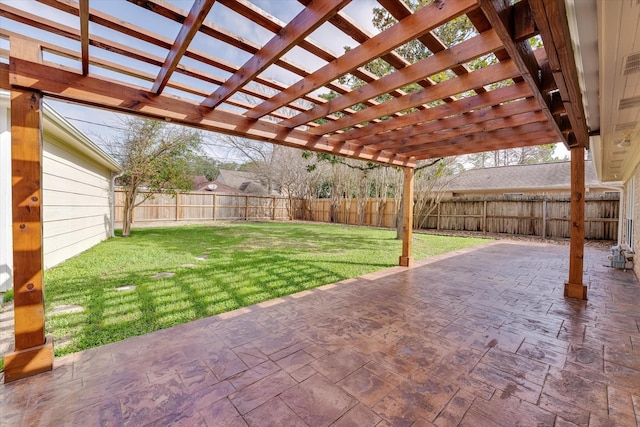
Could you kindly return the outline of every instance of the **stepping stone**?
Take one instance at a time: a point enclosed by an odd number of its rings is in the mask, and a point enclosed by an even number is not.
[[[132,291],[136,289],[136,286],[132,285],[126,285],[122,286],[115,288],[116,291]]]
[[[69,337],[64,337],[60,339],[55,341],[55,347],[57,348],[61,348],[66,346],[72,343],[72,339]]]
[[[152,276],[153,279],[170,278],[175,276],[175,273],[169,272],[161,272]]]
[[[199,256],[195,258],[200,261],[205,261],[207,258],[207,256]]]
[[[186,268],[193,268],[198,266],[195,264],[184,264],[182,265],[181,266],[181,267]]]
[[[77,313],[85,311],[83,310],[85,309],[81,306],[75,305],[62,305],[54,307],[51,311],[52,316],[53,315],[64,314]]]

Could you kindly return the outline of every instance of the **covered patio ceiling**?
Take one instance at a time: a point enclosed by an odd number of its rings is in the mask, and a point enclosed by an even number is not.
[[[0,2],[0,17],[9,25],[0,25],[0,37],[10,41],[0,53],[7,61],[0,65],[0,87],[25,87],[58,99],[171,121],[203,129],[310,150],[412,168],[418,160],[490,150],[562,142],[568,147],[588,146],[588,133],[564,3],[557,0],[526,0],[513,4],[507,0],[437,0],[413,12],[402,0],[380,0],[375,6],[385,9],[398,23],[375,35],[351,15],[371,3],[341,0],[277,2],[290,18],[287,22],[244,0],[196,0],[189,11],[179,8],[186,3],[157,0],[99,2],[62,0]],[[464,41],[448,46],[436,36],[436,30],[452,20],[468,19],[476,30]],[[398,49],[414,41],[427,48],[429,56],[412,64]],[[383,61],[392,71],[380,78],[369,70],[374,61]],[[257,43],[233,32],[229,22],[256,35]],[[340,82],[345,76],[359,82],[356,90]],[[544,47],[531,49],[530,39],[539,35]],[[348,39],[353,47],[345,51],[339,42]],[[328,48],[315,40],[339,41]],[[478,66],[474,59],[486,57],[486,66]],[[329,101],[319,95],[331,92],[336,96]],[[284,74],[288,84],[273,79]]]

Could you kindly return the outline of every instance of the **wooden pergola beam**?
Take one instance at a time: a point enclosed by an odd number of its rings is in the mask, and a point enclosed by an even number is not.
[[[475,0],[461,0],[454,3],[445,3],[441,8],[434,4],[427,5],[409,17],[342,55],[339,61],[332,62],[320,68],[310,75],[244,114],[250,118],[257,119],[291,102],[305,94],[320,88],[329,82],[368,62],[373,58],[381,56],[416,37],[433,29],[453,18],[478,6]]]
[[[300,130],[289,129],[267,120],[252,120],[221,109],[212,110],[193,101],[188,101],[165,95],[156,95],[144,89],[122,84],[105,78],[93,77],[85,77],[71,70],[34,63],[27,58],[21,57],[19,52],[13,53],[10,59],[10,80],[12,85],[40,91],[52,97],[82,104],[124,112],[136,115],[168,120],[197,128],[255,139],[287,146],[357,158],[368,161],[387,163],[402,166],[413,167],[416,162],[406,157],[379,150],[374,150],[351,143],[339,143],[324,136],[316,136]],[[41,79],[44,74],[48,79]]]
[[[399,266],[412,267],[414,263],[414,259],[412,253],[412,238],[413,224],[414,186],[415,170],[412,168],[403,168],[404,178],[402,201],[402,253],[399,259]]]
[[[530,87],[534,98],[537,100],[548,119],[551,125],[557,133],[559,140],[563,142],[568,146],[567,138],[556,123],[555,119],[552,115],[548,97],[540,90],[541,84],[539,74],[540,70],[534,54],[529,44],[528,40],[518,42],[516,39],[512,18],[514,11],[514,7],[510,5],[509,0],[479,0],[481,9],[491,25],[498,34],[503,42],[504,48],[516,65],[522,78]]]
[[[254,55],[234,74],[202,103],[205,107],[214,108],[230,97],[243,86],[276,61],[279,57],[283,55],[332,16],[340,9],[350,2],[350,0],[326,0],[322,2],[313,2],[295,17],[279,34],[274,37],[258,52]]]
[[[102,26],[165,49],[171,49],[172,41],[162,36],[139,28],[110,16],[102,12],[90,9],[89,14],[91,21]],[[44,18],[40,18],[4,4],[0,3],[0,14],[31,26],[55,33],[73,40],[80,40],[79,32],[74,29]],[[161,67],[164,59],[136,49],[93,35],[88,41],[92,46],[152,65]],[[230,73],[235,73],[240,68],[235,65],[197,50],[188,49],[183,55],[194,60]],[[181,15],[179,10],[171,5],[147,0],[142,4],[155,12],[174,17],[177,22],[184,22],[188,14]],[[224,79],[187,66],[177,67],[176,72],[207,82],[219,85],[224,84]],[[74,15],[80,14],[76,3],[59,0],[36,0],[39,2]],[[254,82],[277,91],[283,90],[286,86],[276,81],[258,76]],[[267,94],[246,86],[239,91],[260,99],[268,99]],[[315,103],[323,103],[327,101],[322,98],[310,95],[303,98],[307,101]],[[254,54],[259,47],[251,48],[245,40],[241,44],[243,50]],[[291,67],[287,68],[285,61],[277,61],[283,68],[293,71]],[[292,103],[286,107],[296,110],[303,110]],[[205,22],[201,28],[202,33],[207,33]],[[350,110],[344,110],[344,114],[352,114]],[[128,72],[116,69],[118,71],[128,75]],[[296,67],[297,72],[305,73]]]
[[[79,5],[80,30],[81,36],[81,58],[82,74],[86,76],[89,74],[89,0],[80,0]]]
[[[319,105],[280,123],[288,127],[295,127],[312,121],[345,108],[386,93],[403,86],[416,82],[424,77],[446,70],[458,63],[463,63],[488,53],[502,45],[494,31],[488,31],[482,34],[461,43],[445,51],[438,53],[381,78],[373,83],[366,85],[344,95],[334,99],[325,104]]]
[[[503,118],[499,118],[492,120],[487,120],[480,124],[472,124],[459,128],[455,128],[432,133],[412,138],[407,141],[403,141],[395,152],[404,154],[422,150],[423,148],[436,147],[440,144],[446,145],[451,141],[460,137],[464,137],[471,141],[481,135],[483,140],[486,138],[494,138],[498,139],[502,138],[509,137],[520,132],[526,133],[540,131],[545,131],[549,129],[546,117],[540,110],[535,112],[528,112]],[[521,128],[521,126],[528,126],[528,128]]]
[[[587,287],[583,283],[584,251],[585,203],[584,199],[585,187],[585,167],[584,156],[585,152],[584,147],[579,146],[571,148],[571,201],[570,214],[571,218],[570,229],[569,270],[569,276],[564,286],[564,297],[573,298],[587,300]]]
[[[163,91],[172,74],[182,58],[209,12],[216,0],[195,0],[195,1],[176,38],[164,62],[152,87],[151,91],[158,94]]]
[[[309,131],[316,134],[325,134],[351,127],[357,124],[371,121],[372,119],[388,115],[392,112],[409,109],[427,103],[441,100],[444,94],[461,93],[478,86],[503,81],[513,77],[519,73],[513,61],[505,61],[480,69],[472,73],[466,74],[440,83],[430,88],[423,88],[404,97],[390,100],[379,105],[362,110],[353,115],[341,118],[332,122],[327,122]]]
[[[528,0],[531,8],[532,14],[548,55],[551,72],[564,104],[571,126],[572,131],[575,135],[574,145],[580,145],[588,148],[589,134],[582,99],[582,94],[578,80],[578,75],[572,43],[567,21],[564,1],[550,0]]]
[[[4,356],[4,382],[9,382],[53,369],[53,339],[45,337],[43,271],[42,218],[42,95],[39,91],[11,89],[11,141],[12,175],[13,249],[14,267],[13,271],[15,350]],[[36,62],[41,62],[41,53],[37,45],[17,42],[11,44],[10,51]]]
[[[484,138],[478,137],[467,139],[461,138],[448,144],[413,153],[417,160],[422,160],[450,156],[455,156],[465,154],[469,154],[500,149],[517,148],[544,144],[557,143],[557,136],[554,131],[545,130],[524,136],[521,135],[509,137],[499,141],[494,138]]]
[[[444,131],[450,129],[454,129],[475,124],[479,124],[496,119],[527,113],[539,111],[539,107],[536,101],[532,98],[527,98],[506,104],[480,109],[423,123],[407,127],[380,135],[375,135],[359,139],[359,142],[363,145],[378,149],[389,149],[400,145],[404,146],[411,145],[416,138],[421,138],[440,131]]]

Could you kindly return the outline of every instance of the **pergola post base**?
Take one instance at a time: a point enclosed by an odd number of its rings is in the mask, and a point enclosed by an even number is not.
[[[47,336],[44,344],[22,350],[12,352],[4,356],[4,382],[7,383],[23,378],[52,370],[54,357],[53,336]]]
[[[405,267],[412,267],[414,264],[414,258],[411,256],[400,256],[399,259],[399,265]]]
[[[587,300],[587,287],[586,285],[570,283],[565,281],[564,288],[564,296],[568,298],[572,298],[584,300]]]

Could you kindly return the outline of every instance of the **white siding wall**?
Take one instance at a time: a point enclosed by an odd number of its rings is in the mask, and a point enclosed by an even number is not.
[[[110,207],[109,203],[111,170],[97,164],[81,154],[73,151],[54,140],[45,133],[43,160],[43,211],[44,259],[45,269],[53,266],[93,246],[110,236]]]
[[[43,199],[44,267],[49,268],[89,248],[110,236],[110,187],[113,168],[109,168],[103,154],[86,154],[95,152],[95,147],[89,147],[85,136],[78,136],[77,131],[68,132],[69,125],[58,128],[60,117],[54,117],[45,121],[43,141]],[[12,288],[13,254],[12,250],[11,153],[9,103],[8,94],[0,92],[0,293]]]

